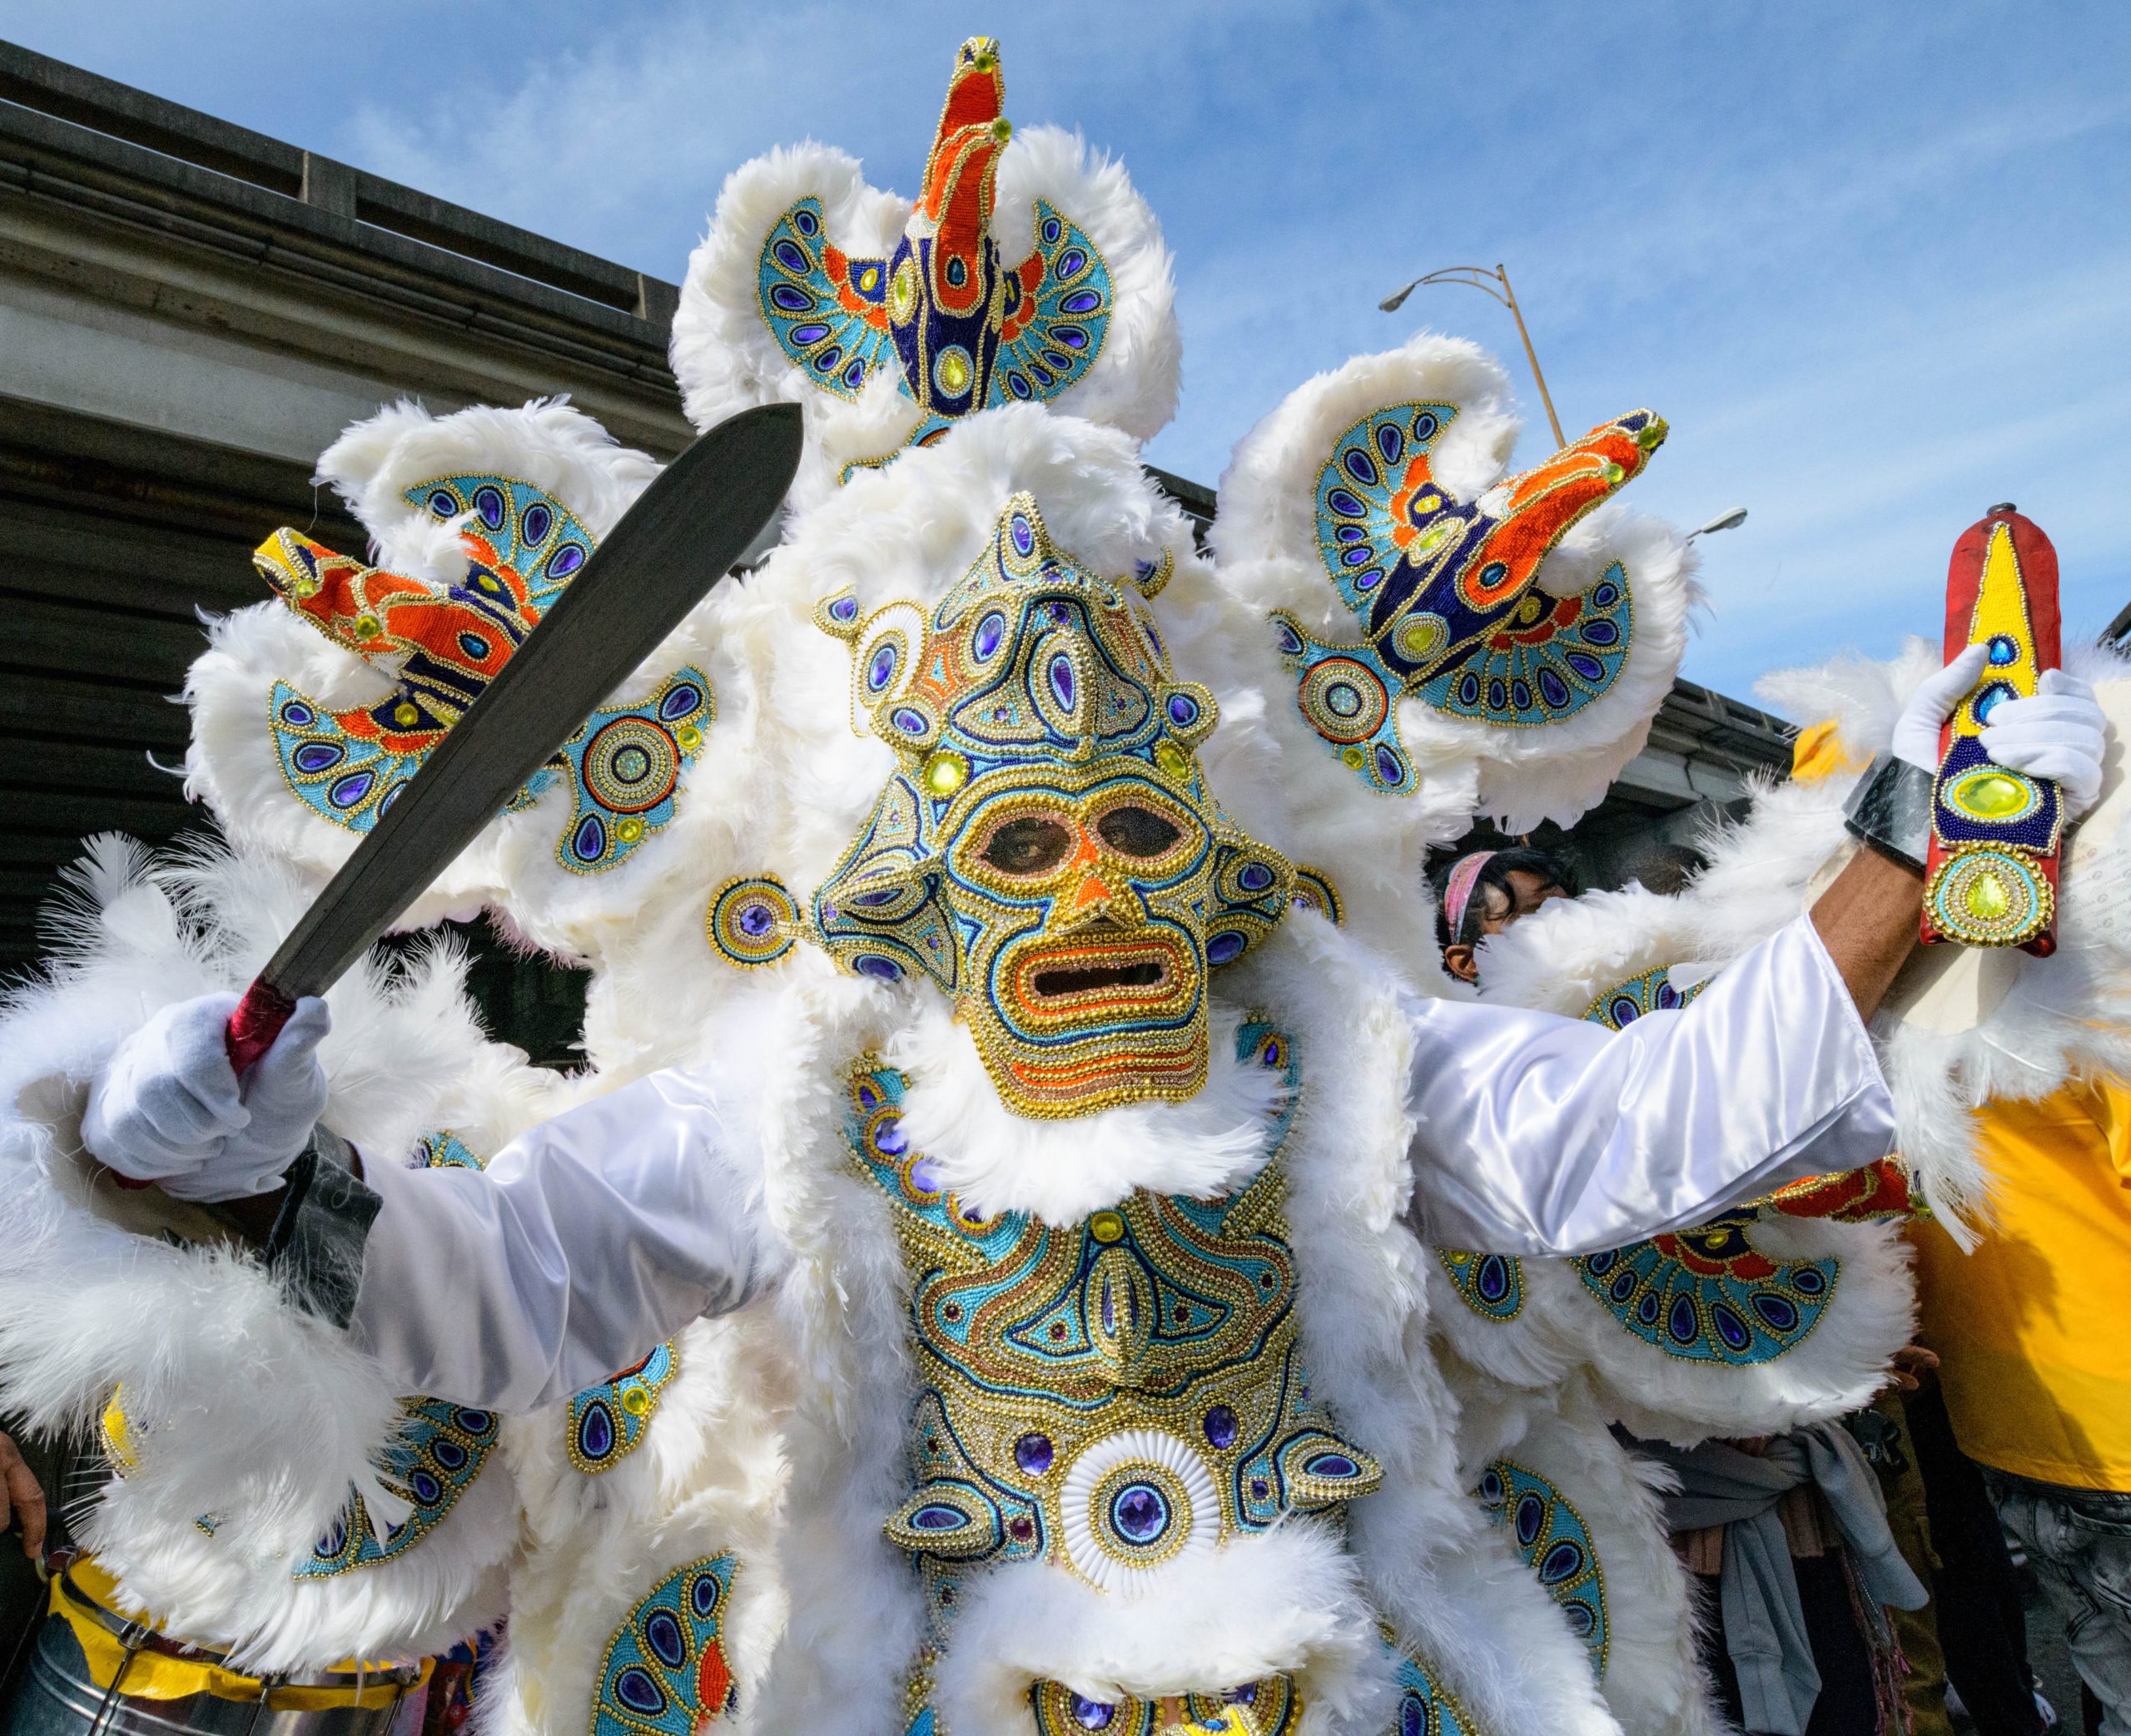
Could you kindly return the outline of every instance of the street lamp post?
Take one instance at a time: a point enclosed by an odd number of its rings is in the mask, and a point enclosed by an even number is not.
[[[1685,540],[1690,543],[1704,535],[1736,528],[1745,522],[1749,515],[1746,508],[1739,508],[1729,511],[1706,523],[1688,534]]]
[[[1508,309],[1515,321],[1559,448],[1567,444],[1546,381],[1504,265],[1499,264],[1491,270],[1478,267],[1443,268],[1419,276],[1378,305],[1387,313],[1397,311],[1415,288],[1439,283],[1458,282],[1483,290]]]

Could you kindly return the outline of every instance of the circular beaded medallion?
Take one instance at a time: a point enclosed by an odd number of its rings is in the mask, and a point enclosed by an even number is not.
[[[740,877],[727,881],[712,896],[705,929],[712,945],[728,963],[749,967],[771,964],[792,950],[800,920],[794,900],[779,881],[769,877]]]
[[[2031,856],[2014,848],[1972,847],[1942,863],[1926,885],[1925,897],[1932,922],[1940,933],[1963,944],[1984,946],[2021,945],[2047,928],[2054,918],[2054,892]]]
[[[1082,1576],[1102,1589],[1119,1587],[1185,1555],[1211,1550],[1221,1528],[1219,1498],[1207,1462],[1189,1443],[1165,1431],[1133,1429],[1102,1439],[1081,1453],[1066,1471],[1060,1492],[1065,1550]]]
[[[602,728],[587,748],[582,768],[586,785],[600,806],[619,814],[642,813],[658,806],[674,789],[680,762],[677,743],[663,727],[642,717],[624,715]]]
[[[1313,665],[1300,684],[1298,698],[1304,715],[1322,737],[1334,743],[1354,743],[1367,740],[1382,726],[1389,707],[1389,697],[1381,679],[1363,662],[1351,657],[1329,657]]]

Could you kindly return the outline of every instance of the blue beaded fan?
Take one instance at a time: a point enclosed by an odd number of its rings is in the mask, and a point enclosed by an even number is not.
[[[1436,1683],[1434,1673],[1413,1654],[1402,1653],[1398,1655],[1397,1680],[1401,1694],[1392,1736],[1475,1736],[1474,1728],[1455,1698]]]
[[[1573,717],[1613,687],[1625,662],[1633,627],[1626,571],[1616,562],[1582,595],[1554,598],[1535,583],[1541,563],[1571,528],[1641,469],[1665,434],[1664,423],[1645,409],[1620,418],[1468,502],[1458,500],[1433,473],[1433,448],[1458,412],[1451,404],[1408,402],[1373,409],[1344,430],[1319,474],[1314,497],[1318,556],[1327,576],[1365,632],[1361,642],[1346,647],[1317,639],[1285,611],[1272,615],[1279,653],[1299,679],[1297,704],[1319,737],[1373,789],[1393,794],[1411,788],[1413,773],[1395,722],[1398,699],[1409,693],[1444,713],[1503,727],[1542,727]]]
[[[808,196],[786,211],[764,245],[758,268],[758,292],[762,314],[782,351],[822,389],[854,400],[876,370],[896,357],[887,313],[887,263],[880,259],[850,259],[827,241],[820,200]]]
[[[994,191],[1000,155],[1012,131],[1003,114],[1003,82],[996,42],[974,37],[961,48],[917,201],[890,257],[852,257],[830,240],[820,199],[802,197],[783,213],[766,239],[757,265],[757,305],[778,347],[817,388],[842,399],[856,399],[871,379],[893,360],[901,392],[923,412],[897,447],[929,444],[963,417],[1012,402],[1046,402],[1085,378],[1103,347],[1115,299],[1111,271],[1085,231],[1044,200],[1033,205],[1033,250],[1015,266],[1002,265],[994,230]],[[864,462],[885,464],[894,452]]]
[[[1549,1480],[1505,1458],[1488,1464],[1473,1493],[1494,1523],[1507,1527],[1524,1560],[1587,1649],[1594,1674],[1603,1679],[1610,1640],[1604,1579],[1588,1528],[1579,1512]]]
[[[298,1579],[327,1578],[376,1565],[406,1552],[442,1521],[481,1472],[499,1436],[496,1415],[430,1397],[401,1401],[405,1418],[381,1457],[385,1481],[410,1500],[410,1516],[401,1524],[378,1526],[361,1495],[352,1496],[348,1506],[293,1573]]]
[[[734,1686],[722,1640],[725,1604],[738,1570],[738,1558],[729,1552],[689,1564],[668,1575],[633,1609],[610,1642],[603,1662],[591,1736],[688,1736],[730,1709]]]

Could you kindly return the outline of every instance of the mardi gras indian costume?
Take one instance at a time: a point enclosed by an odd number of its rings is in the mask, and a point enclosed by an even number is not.
[[[464,1484],[423,1535],[400,1518],[484,1442],[513,1639],[489,1715],[511,1729],[680,1736],[707,1720],[760,1730],[1608,1731],[1585,1641],[1468,1489],[1428,1325],[1433,1245],[1515,1252],[1610,1248],[1885,1153],[1892,1113],[1855,1007],[1804,922],[1735,957],[1686,1014],[1626,1031],[1444,996],[1418,866],[1474,810],[1572,817],[1634,751],[1676,664],[1689,587],[1680,539],[1606,503],[1650,460],[1664,427],[1637,410],[1514,478],[1503,376],[1469,346],[1429,340],[1314,382],[1239,449],[1212,562],[1136,459],[1175,394],[1166,256],[1123,176],[1056,134],[1009,138],[995,46],[965,46],[917,202],[868,190],[848,161],[810,146],[740,170],[688,274],[674,355],[691,412],[705,422],[771,396],[807,404],[810,446],[782,543],[743,584],[722,587],[456,864],[416,917],[478,907],[594,972],[583,1074],[539,1078],[471,1026],[445,956],[336,989],[321,1085],[299,1028],[260,1064],[243,1125],[215,1071],[226,1005],[329,865],[459,711],[489,636],[466,618],[432,633],[398,582],[282,536],[265,553],[281,602],[223,625],[196,686],[196,781],[218,802],[231,855],[140,875],[106,857],[71,960],[17,1012],[8,1136],[17,1175],[0,1314],[7,1397],[48,1420],[109,1411],[121,1467],[89,1530],[118,1605],[261,1671],[434,1646],[500,1600],[410,1621],[384,1593],[395,1564],[473,1563]],[[366,432],[355,496],[390,572],[522,632],[564,511],[591,536],[600,519],[524,453],[436,458],[446,425],[410,417]],[[301,1148],[271,1263],[135,1237],[87,1153],[195,1199],[271,1186]],[[375,1619],[291,1627],[336,1598]],[[78,1297],[30,1327],[17,1298]],[[614,502],[642,475],[607,449]],[[403,1419],[432,1406],[424,1458]]]

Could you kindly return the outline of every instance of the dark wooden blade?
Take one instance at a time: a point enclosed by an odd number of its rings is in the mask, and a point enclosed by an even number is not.
[[[288,999],[324,993],[439,875],[522,786],[724,576],[776,512],[796,472],[802,439],[800,407],[783,403],[746,410],[704,433],[640,496],[496,677],[444,739],[301,918],[261,974],[258,983]]]

